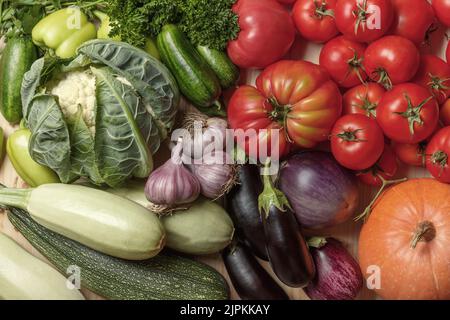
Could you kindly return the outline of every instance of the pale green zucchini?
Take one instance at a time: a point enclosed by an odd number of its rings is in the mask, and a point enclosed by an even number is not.
[[[225,210],[219,205],[204,198],[199,198],[189,209],[177,211],[168,216],[160,217],[166,233],[166,246],[179,252],[196,255],[200,255],[216,253],[222,250],[231,242],[234,232],[233,222]],[[149,203],[144,194],[144,182],[132,181],[126,184],[123,188],[115,189],[109,189],[108,191],[129,199],[145,207],[149,207]]]
[[[0,299],[5,300],[85,300],[78,289],[69,289],[66,284],[66,279],[57,271],[37,258],[31,255],[6,235],[0,233]]]
[[[6,188],[0,189],[0,204],[17,207],[28,211],[35,221],[53,231],[101,252],[121,258],[133,260],[141,260],[153,257],[162,250],[165,240],[164,228],[157,217],[141,206],[127,199],[100,190],[77,185],[53,184],[45,184],[33,189],[10,189]]]

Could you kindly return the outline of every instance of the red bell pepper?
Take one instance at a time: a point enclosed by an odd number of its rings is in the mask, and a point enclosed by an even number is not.
[[[232,9],[239,16],[239,25],[241,29],[237,39],[229,42],[228,47],[228,54],[232,61],[238,66],[242,68],[264,68],[273,63],[281,59],[288,51],[294,42],[295,36],[295,27],[289,12],[279,3],[274,0],[238,0],[234,5]]]

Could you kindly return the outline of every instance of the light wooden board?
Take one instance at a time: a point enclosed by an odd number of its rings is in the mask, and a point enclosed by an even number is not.
[[[320,235],[332,236],[342,241],[353,256],[357,257],[357,242],[361,224],[349,221],[341,225],[328,230],[323,230]],[[320,45],[312,44],[298,39],[287,57],[291,59],[304,59],[318,64],[318,57],[321,47]],[[4,213],[0,213],[0,230],[14,239],[27,250],[41,259],[45,260],[11,225]],[[26,187],[24,183],[17,175],[7,157],[1,166],[0,173],[0,182],[9,187]],[[444,33],[450,31],[441,29],[433,35],[432,44],[433,51],[429,48],[423,48],[423,53],[433,53],[438,55],[444,57],[445,48],[448,40],[445,40]],[[203,262],[207,263],[224,275],[230,284],[231,290],[231,299],[239,299],[231,284],[228,277],[224,266],[219,255],[213,255],[199,258]],[[360,184],[360,204],[358,212],[362,211],[370,201],[375,190]],[[402,165],[397,177],[402,177],[407,176],[411,178],[419,177],[423,177],[427,175],[423,169],[417,168],[408,168]],[[283,286],[292,299],[308,299],[301,289],[290,288]],[[358,298],[361,299],[376,299],[375,294],[364,286]],[[11,126],[0,116],[0,125],[8,136],[16,129]],[[167,150],[162,150],[155,158],[157,163],[162,161],[167,155]],[[82,291],[88,299],[98,299],[101,298],[85,290]],[[257,74],[256,70],[249,73],[249,83],[252,83]],[[267,263],[263,263],[264,267],[271,272]]]

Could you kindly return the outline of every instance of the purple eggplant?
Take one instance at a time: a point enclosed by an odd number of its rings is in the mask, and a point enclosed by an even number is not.
[[[319,229],[336,225],[345,221],[353,216],[357,207],[359,195],[355,177],[346,169],[340,166],[329,153],[317,151],[307,151],[298,153],[290,157],[282,166],[280,170],[280,188],[286,195],[301,226],[310,229]]]
[[[263,260],[268,261],[266,249],[266,242],[264,234],[264,230],[258,206],[258,195],[262,192],[263,188],[262,182],[260,178],[260,170],[258,166],[248,164],[241,167],[238,172],[239,178],[239,184],[234,187],[226,197],[226,208],[232,218],[238,233],[244,242],[256,256]]]
[[[226,248],[222,254],[225,266],[235,289],[242,300],[289,300],[288,296],[284,291],[258,262],[247,247],[241,243],[236,241]]]
[[[357,262],[346,249],[338,240],[331,238],[313,238],[308,241],[310,245],[310,250],[313,257],[316,268],[316,275],[314,279],[305,289],[305,293],[313,300],[354,300],[363,286],[363,277],[359,266]]]
[[[259,197],[259,204],[263,222],[266,240],[266,246],[270,264],[274,272],[283,283],[291,287],[304,287],[314,278],[315,270],[313,260],[308,249],[308,246],[298,227],[296,219],[284,194],[274,186],[270,176],[266,174],[264,177],[264,190]]]

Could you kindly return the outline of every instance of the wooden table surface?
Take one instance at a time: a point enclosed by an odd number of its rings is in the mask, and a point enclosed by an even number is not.
[[[328,230],[322,230],[321,235],[332,236],[342,241],[349,251],[357,258],[357,242],[361,223],[348,222]],[[294,59],[304,59],[318,64],[318,56],[321,46],[314,44],[307,44],[303,41],[297,41],[287,58]],[[14,239],[27,250],[41,259],[45,260],[11,225],[4,213],[0,213],[0,230]],[[18,177],[7,156],[0,168],[0,182],[9,187],[26,187],[25,183]],[[450,30],[441,29],[433,34],[431,49],[434,48],[433,53],[438,55],[445,59],[444,56],[445,48],[448,41],[443,37],[446,30],[450,36]],[[202,257],[198,259],[212,266],[226,277],[231,286],[231,299],[238,299],[238,297],[233,289],[228,277],[224,266],[219,255],[211,255],[213,256]],[[360,204],[358,212],[362,211],[370,201],[375,190],[360,184]],[[423,177],[427,175],[423,169],[419,168],[410,168],[400,165],[400,170],[397,177]],[[301,289],[290,288],[283,286],[292,299],[308,299]],[[9,125],[0,114],[0,125],[8,136],[16,129]],[[364,288],[359,295],[359,299],[376,299],[375,294],[364,286]],[[85,290],[82,291],[88,299],[99,299],[99,297]],[[258,73],[253,71],[248,74],[250,84]],[[264,267],[271,272],[267,263],[263,263]],[[425,53],[432,50],[424,47],[423,52]],[[161,155],[156,155],[155,158],[161,158]]]

